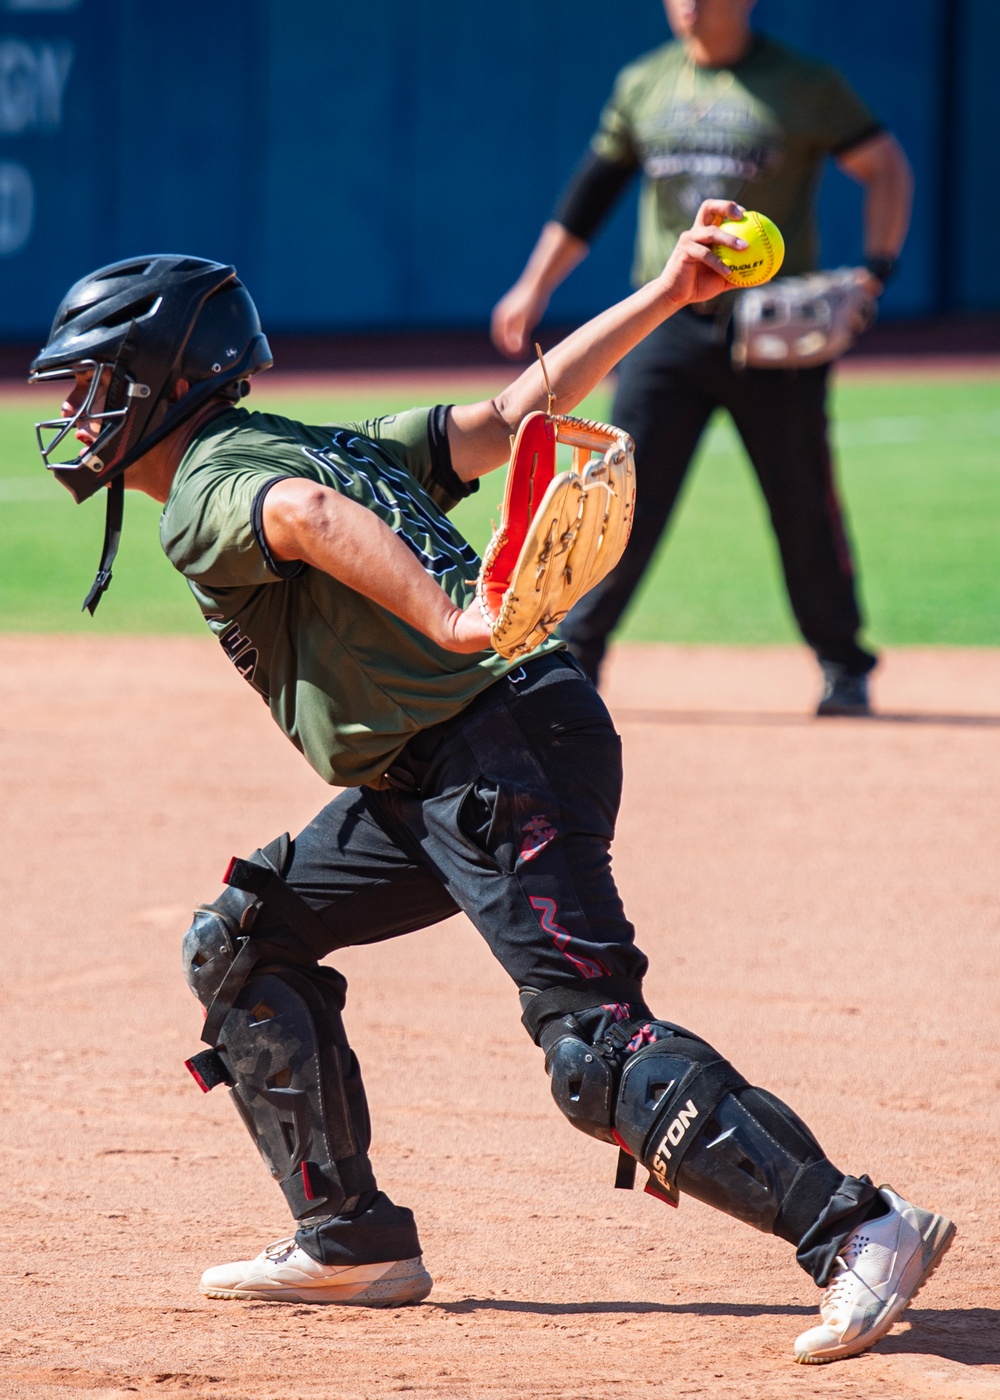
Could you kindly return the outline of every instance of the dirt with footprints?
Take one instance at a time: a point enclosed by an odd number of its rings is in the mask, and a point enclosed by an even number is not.
[[[623,646],[613,658],[606,694],[625,742],[626,788],[614,858],[617,878],[652,967],[646,992],[659,1014],[694,1028],[804,1115],[838,1165],[871,1175],[958,1222],[957,1244],[901,1324],[866,1356],[820,1369],[792,1365],[791,1340],[813,1320],[819,1294],[783,1245],[685,1199],[676,1212],[641,1192],[614,1191],[614,1152],[574,1131],[558,1114],[506,977],[464,918],[336,958],[351,983],[346,1023],[367,1075],[379,1182],[416,1212],[434,1291],[420,1307],[385,1311],[209,1301],[197,1292],[200,1271],[289,1234],[290,1217],[222,1090],[201,1096],[182,1064],[199,1047],[200,1013],[179,972],[179,943],[194,903],[215,897],[228,859],[305,823],[330,796],[209,639],[0,637],[0,771],[3,775],[3,1138],[0,1395],[33,1399],[177,1394],[215,1400],[360,1400],[399,1394],[496,1400],[699,1395],[727,1400],[798,1396],[972,1400],[1000,1396],[1000,1184],[995,1164],[1000,1116],[997,835],[1000,824],[1000,651],[890,651],[875,681],[878,720],[814,720],[816,671],[805,651]]]

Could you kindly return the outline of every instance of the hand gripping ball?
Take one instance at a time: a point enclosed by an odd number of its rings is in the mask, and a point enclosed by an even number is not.
[[[729,270],[728,277],[732,285],[743,288],[754,287],[768,282],[780,269],[784,255],[784,240],[778,227],[767,216],[748,210],[741,219],[724,221],[719,227],[744,239],[749,246],[741,251],[719,245],[713,246],[713,251]]]

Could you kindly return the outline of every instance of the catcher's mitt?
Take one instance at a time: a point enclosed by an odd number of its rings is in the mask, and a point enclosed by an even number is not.
[[[500,655],[512,659],[533,649],[547,637],[577,601],[615,566],[627,545],[633,517],[635,495],[634,444],[624,432],[609,425],[537,411],[524,418],[514,441],[500,523],[487,547],[477,582],[477,595],[486,620],[492,626],[492,645]],[[573,448],[571,469],[556,474],[556,444],[565,443]]]
[[[858,284],[856,269],[845,267],[836,270],[782,279],[739,295],[734,311],[733,364],[738,368],[804,368],[825,363],[845,353],[855,341],[874,322],[877,312],[875,300]]]

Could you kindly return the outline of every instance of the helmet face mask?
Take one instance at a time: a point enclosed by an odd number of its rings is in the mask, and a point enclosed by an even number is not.
[[[77,409],[70,415],[36,422],[35,429],[39,451],[46,468],[51,471],[90,471],[96,473],[104,470],[109,449],[121,431],[129,409],[128,398],[149,396],[149,387],[128,379],[125,392],[126,402],[120,407],[109,407],[115,366],[94,360],[83,360],[71,368],[43,371],[32,376],[33,383],[76,380],[88,373],[90,378],[85,397]],[[98,425],[98,431],[92,443],[83,445],[73,460],[54,463],[51,459],[69,435],[74,434],[81,423]],[[100,398],[102,387],[107,390],[100,408],[94,409]],[[47,441],[45,433],[51,434]]]

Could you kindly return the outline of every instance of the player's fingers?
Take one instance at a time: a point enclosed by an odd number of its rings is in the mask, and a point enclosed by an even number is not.
[[[455,618],[452,638],[444,644],[448,650],[465,653],[488,649],[491,645],[492,626],[486,620],[478,601],[474,600],[467,609]]]
[[[685,254],[688,259],[728,279],[729,270],[712,250],[711,241],[697,241],[692,237],[685,245]]]
[[[693,225],[694,229],[707,225],[716,225],[727,220],[744,218],[745,212],[744,207],[733,201],[709,199],[703,202],[698,211]]]
[[[689,235],[685,233],[685,242],[683,242],[683,256],[689,259],[696,258],[700,263],[707,259],[711,259],[709,266],[724,266],[714,253],[712,249],[722,245],[736,252],[743,252],[747,245],[744,238],[731,238],[714,228],[704,230],[703,237],[699,237],[693,232]]]
[[[704,260],[704,265],[710,268],[728,281],[730,276],[731,269],[726,266],[718,257],[709,251]]]
[[[700,263],[706,268],[710,269],[728,280],[730,272],[730,270],[708,247],[701,251]]]
[[[726,246],[738,251],[744,251],[748,246],[747,240],[738,235],[713,225],[707,227],[688,230],[684,236],[690,243],[705,246]]]

